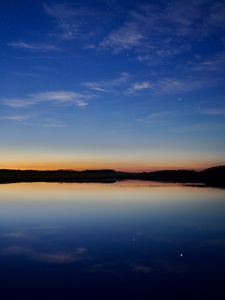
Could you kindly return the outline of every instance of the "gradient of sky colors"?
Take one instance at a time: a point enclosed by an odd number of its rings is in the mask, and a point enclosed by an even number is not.
[[[199,168],[225,163],[225,1],[200,0],[148,1],[103,0],[65,1],[6,0],[1,2],[0,21],[0,32],[1,36],[0,57],[1,74],[0,79],[0,168],[73,168],[77,169],[109,167],[121,170],[141,170],[178,167]]]

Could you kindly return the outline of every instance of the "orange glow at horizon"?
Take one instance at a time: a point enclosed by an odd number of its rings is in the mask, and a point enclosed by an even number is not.
[[[126,149],[122,149],[115,151],[102,151],[90,150],[82,151],[78,149],[74,150],[56,149],[50,149],[52,148],[36,150],[38,149],[25,149],[19,148],[17,149],[5,149],[0,150],[0,169],[27,169],[46,170],[69,169],[77,170],[96,169],[113,169],[119,171],[126,171],[133,172],[150,171],[166,169],[192,169],[199,170],[214,166],[225,164],[224,158],[223,154],[215,156],[213,153],[209,153],[199,154],[188,151],[184,153],[175,153],[172,151],[167,150],[166,155],[164,151],[160,150],[144,151],[137,151]]]
[[[19,169],[26,170],[24,169],[43,170],[48,170],[69,169],[76,170],[80,171],[90,169],[113,169],[118,171],[137,172],[146,171],[150,171],[170,169],[194,169],[198,170],[222,164],[221,162],[202,163],[190,162],[164,162],[153,162],[131,161],[126,161],[122,162],[118,161],[109,161],[107,162],[94,160],[96,161],[81,161],[77,162],[71,161],[63,161],[39,162],[26,161],[12,162],[0,162],[0,169]]]

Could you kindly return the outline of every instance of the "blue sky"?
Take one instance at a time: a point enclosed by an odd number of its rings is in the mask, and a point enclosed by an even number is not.
[[[177,1],[123,1],[119,0],[69,1],[42,1],[23,0],[19,1],[4,1],[1,5],[0,31],[1,37],[0,52],[1,73],[0,82],[0,142],[1,167],[46,168],[68,167],[77,168],[113,167],[119,169],[133,169],[137,170],[166,167],[199,167],[224,163],[225,156],[225,1]]]

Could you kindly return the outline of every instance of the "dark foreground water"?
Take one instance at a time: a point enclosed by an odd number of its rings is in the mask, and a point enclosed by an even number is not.
[[[225,299],[225,190],[211,188],[180,186],[140,182],[125,182],[113,184],[16,184],[0,185],[0,300],[16,299],[28,300],[37,299],[107,299]]]

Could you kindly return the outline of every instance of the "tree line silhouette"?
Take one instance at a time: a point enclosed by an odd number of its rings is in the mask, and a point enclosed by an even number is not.
[[[225,166],[217,166],[215,167],[209,168],[202,171],[188,170],[168,170],[149,172],[123,172],[110,169],[77,171],[73,170],[47,170],[43,171],[35,170],[26,170],[4,169],[0,169],[0,183],[32,182],[115,182],[121,180],[130,180],[128,179],[136,180],[155,181],[189,183],[200,183],[211,186],[225,187]]]

